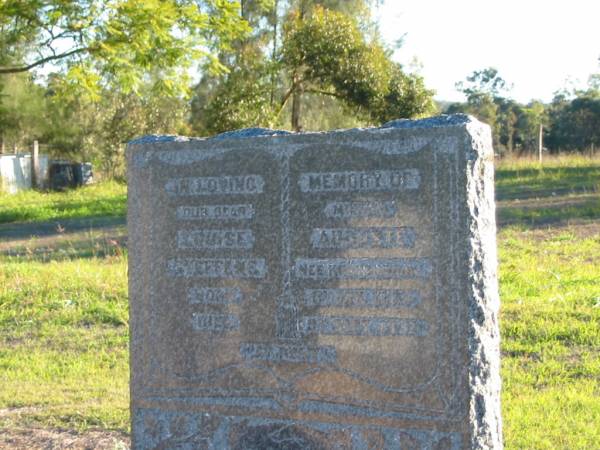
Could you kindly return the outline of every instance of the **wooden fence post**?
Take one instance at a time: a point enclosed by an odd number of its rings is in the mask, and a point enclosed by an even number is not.
[[[542,162],[543,156],[543,124],[540,124],[539,128],[538,145],[538,161],[541,165]]]
[[[34,139],[31,155],[31,185],[32,189],[38,188],[39,184],[39,148],[38,141]]]

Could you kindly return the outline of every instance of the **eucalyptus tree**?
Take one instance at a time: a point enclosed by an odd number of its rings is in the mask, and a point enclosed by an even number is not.
[[[252,2],[248,0],[246,12],[248,21],[255,29],[237,48],[233,55],[226,55],[222,60],[236,63],[229,66],[229,72],[221,77],[204,76],[197,87],[193,107],[192,121],[197,131],[203,134],[248,126],[286,126],[285,116],[289,117],[288,127],[295,130],[303,129],[303,119],[324,107],[330,115],[353,117],[362,124],[380,123],[391,118],[413,117],[427,113],[433,109],[432,92],[426,89],[420,77],[406,74],[399,65],[391,61],[390,54],[383,46],[368,14],[370,3],[363,0],[331,1],[304,0]],[[345,120],[335,120],[331,123],[350,123]]]

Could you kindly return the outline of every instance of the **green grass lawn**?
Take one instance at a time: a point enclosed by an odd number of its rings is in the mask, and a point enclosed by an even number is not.
[[[105,182],[63,192],[54,192],[42,193],[31,191],[25,191],[12,195],[0,192],[0,223],[25,222],[46,221],[60,219],[70,219],[106,216],[123,216],[126,212],[126,205],[127,193],[125,184],[116,182]]]
[[[496,177],[496,192],[498,200],[517,199],[536,197],[552,197],[575,193],[598,193],[600,189],[600,159],[591,160],[586,158],[572,156],[567,158],[554,158],[540,166],[537,162],[525,160],[506,160],[497,164]]]
[[[73,428],[99,427],[107,429],[128,429],[128,314],[126,268],[126,255],[114,249],[101,252],[102,257],[94,257],[69,259],[68,250],[62,249],[57,252],[57,258],[48,262],[40,261],[36,255],[21,257],[6,257],[0,261],[0,386],[0,408],[34,407],[26,414],[0,416],[0,427],[37,425]]]
[[[595,234],[583,238],[567,228],[564,232],[546,231],[540,232],[504,230],[499,233],[501,316],[503,399],[503,413],[506,447],[513,449],[600,449],[600,225]]]
[[[600,164],[582,160],[566,160],[539,169],[534,163],[502,163],[497,170],[499,217],[507,222],[498,233],[500,269],[504,435],[507,449],[600,449],[600,204],[598,200]],[[90,239],[88,252],[82,252],[80,245],[62,241],[54,247],[35,252],[35,241],[17,253],[0,255],[0,410],[10,408],[11,414],[0,414],[0,427],[35,426],[72,428],[80,430],[92,428],[128,430],[128,402],[127,253],[118,243]],[[124,214],[126,193],[123,185],[110,183],[61,194],[21,194],[17,197],[1,197],[0,222],[37,221],[60,218]]]

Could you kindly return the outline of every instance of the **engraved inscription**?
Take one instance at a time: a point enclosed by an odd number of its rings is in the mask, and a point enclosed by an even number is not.
[[[311,243],[314,248],[359,249],[364,248],[410,248],[414,247],[416,236],[414,228],[410,227],[366,227],[364,228],[317,228],[313,230],[311,237]]]
[[[259,175],[241,175],[239,176],[199,177],[178,178],[169,180],[165,185],[165,189],[168,194],[175,196],[191,196],[224,195],[257,194],[263,193],[264,183],[263,178]]]
[[[247,229],[235,230],[237,229],[195,229],[193,230],[179,230],[177,233],[177,246],[181,249],[222,249],[226,248],[235,249],[252,249],[255,239],[251,230]]]
[[[428,324],[425,320],[410,318],[380,317],[358,317],[336,316],[304,316],[299,323],[301,333],[305,335],[309,334],[328,335],[359,336],[370,336],[374,337],[393,336],[410,336],[423,337],[428,335]]]
[[[137,407],[132,410],[133,424],[132,428],[133,438],[140,448],[149,449],[276,449],[296,450],[303,449],[392,450],[422,449],[437,450],[459,450],[464,448],[461,432],[434,430],[430,427],[396,428],[381,426],[371,423],[359,424],[355,421],[325,422],[301,420],[297,418],[281,420],[261,415],[224,416],[205,409],[195,411]],[[312,413],[332,413],[358,416],[363,415],[373,415],[373,409],[349,405],[338,406],[334,404],[315,401],[303,401],[299,406],[300,411]],[[237,396],[222,397],[195,397],[195,401],[204,405],[226,405],[247,406],[249,401]],[[272,402],[261,398],[263,407],[273,407]]]
[[[365,218],[369,217],[386,218],[392,218],[397,212],[397,207],[394,201],[348,201],[347,202],[337,201],[328,202],[324,209],[325,216],[331,218]]]
[[[376,280],[397,279],[428,279],[433,272],[432,264],[429,258],[373,258],[337,259],[312,259],[308,258],[296,260],[294,271],[297,278],[304,279],[348,279],[365,280],[372,279]]]
[[[413,290],[391,289],[375,289],[332,288],[328,289],[304,289],[304,305],[311,307],[315,306],[328,307],[359,308],[413,308],[421,304],[422,300],[421,295],[419,291]]]
[[[243,358],[247,360],[258,360],[274,362],[308,363],[313,364],[330,364],[335,363],[337,359],[336,347],[330,346],[309,347],[301,344],[281,344],[259,343],[245,343],[240,346],[240,352]]]
[[[177,277],[221,278],[264,278],[267,272],[267,268],[265,259],[259,258],[175,258],[167,261],[167,272],[170,276]]]
[[[314,172],[301,174],[299,181],[301,191],[306,193],[327,192],[358,192],[381,191],[398,191],[418,189],[421,179],[418,169],[403,169],[401,170],[352,171],[340,172]]]
[[[221,205],[209,205],[187,206],[180,206],[177,208],[176,215],[177,219],[182,220],[218,220],[222,221],[227,220],[234,220],[253,219],[255,212],[252,204],[223,204]]]
[[[454,372],[466,359],[460,336],[468,310],[454,297],[461,295],[462,277],[468,273],[460,241],[468,221],[461,203],[466,188],[446,175],[447,170],[463,171],[464,155],[459,152],[456,164],[437,143],[413,149],[389,130],[364,143],[353,134],[341,141],[278,137],[272,139],[212,141],[203,152],[196,143],[182,144],[176,165],[169,158],[173,152],[151,147],[155,164],[137,176],[134,189],[149,196],[136,204],[131,216],[149,222],[131,230],[139,238],[134,249],[148,268],[137,272],[132,285],[144,287],[134,299],[145,312],[133,325],[142,348],[133,360],[133,368],[141,372],[132,409],[147,408],[160,422],[139,424],[146,435],[135,444],[150,447],[264,448],[267,442],[301,448],[449,448],[449,432],[466,429],[460,421],[466,383]],[[445,159],[434,165],[434,152]]]
[[[209,304],[213,305],[234,304],[241,304],[243,297],[243,295],[240,289],[236,287],[192,287],[188,292],[188,301],[192,304]]]
[[[233,331],[239,329],[240,325],[239,319],[237,316],[228,314],[208,314],[192,313],[192,328],[197,331],[220,332]]]

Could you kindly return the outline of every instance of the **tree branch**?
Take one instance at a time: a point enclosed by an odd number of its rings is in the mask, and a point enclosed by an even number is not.
[[[38,60],[30,64],[21,66],[4,67],[0,66],[0,74],[6,74],[26,72],[34,68],[55,60],[63,59],[73,55],[91,51],[91,47],[81,47],[56,55],[49,56]]]
[[[344,96],[337,93],[323,90],[315,89],[305,89],[305,91],[303,92],[309,93],[325,95],[331,96],[337,98],[342,99],[345,97]]]
[[[290,97],[296,88],[297,86],[296,84],[292,84],[292,85],[288,91],[284,95],[280,104],[280,109],[283,109],[285,106]]]
[[[273,121],[274,122],[278,119],[280,115],[288,101],[291,96],[297,88],[300,83],[301,82],[295,82],[284,95],[280,103],[280,105],[274,118]]]

